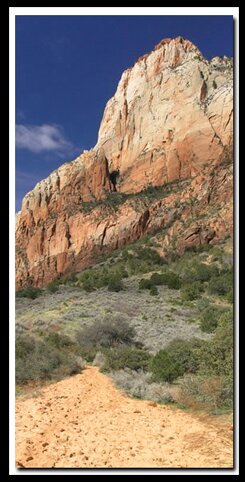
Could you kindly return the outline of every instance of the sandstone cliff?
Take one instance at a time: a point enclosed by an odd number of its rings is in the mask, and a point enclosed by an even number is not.
[[[139,191],[152,184],[160,185],[178,178],[196,174],[207,163],[218,163],[227,147],[232,144],[232,74],[231,61],[226,58],[215,58],[208,62],[191,42],[179,37],[175,39],[165,39],[150,53],[138,59],[133,68],[126,70],[123,74],[114,97],[107,103],[100,129],[97,146],[103,147],[111,170],[119,170],[118,189],[126,192]]]
[[[175,39],[165,39],[150,53],[140,58],[132,68],[123,73],[114,97],[107,104],[99,132],[98,141],[94,149],[85,152],[74,161],[65,164],[40,183],[23,199],[22,208],[16,219],[16,275],[17,289],[29,283],[42,286],[56,277],[82,268],[92,263],[97,253],[116,248],[137,239],[145,233],[163,229],[162,244],[163,254],[171,246],[181,251],[186,245],[217,241],[232,232],[232,182],[231,167],[232,129],[232,65],[230,59],[217,57],[208,62],[193,44],[179,37]],[[157,196],[148,196],[149,187],[166,185],[166,189],[156,191]]]

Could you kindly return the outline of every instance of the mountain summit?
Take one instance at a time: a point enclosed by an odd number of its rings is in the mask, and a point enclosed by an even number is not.
[[[134,65],[123,73],[115,94],[107,103],[100,127],[96,146],[89,151],[85,151],[75,160],[63,165],[40,183],[24,197],[21,211],[16,217],[16,275],[17,289],[29,284],[41,287],[54,279],[92,264],[98,253],[115,249],[139,238],[147,232],[162,231],[162,253],[166,254],[170,247],[180,251],[190,244],[214,243],[232,232],[232,179],[231,168],[233,137],[233,72],[231,59],[216,57],[209,61],[204,58],[196,46],[181,37],[162,40],[153,51],[139,58]]]

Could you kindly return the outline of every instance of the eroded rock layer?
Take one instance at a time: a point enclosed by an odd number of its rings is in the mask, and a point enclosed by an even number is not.
[[[232,61],[227,58],[215,58],[208,62],[191,42],[179,37],[175,39],[165,39],[150,53],[140,58],[133,67],[124,72],[114,96],[107,104],[100,128],[97,145],[90,151],[86,151],[73,161],[65,164],[37,185],[23,200],[21,212],[16,216],[16,281],[18,289],[31,282],[36,286],[43,286],[58,276],[81,269],[93,263],[98,253],[115,249],[137,239],[146,233],[163,229],[162,252],[166,252],[171,246],[180,251],[188,245],[216,242],[232,232],[232,130],[233,122]],[[150,186],[167,186],[171,182],[170,187],[156,198],[147,195]],[[114,199],[120,192],[125,194],[115,208]]]

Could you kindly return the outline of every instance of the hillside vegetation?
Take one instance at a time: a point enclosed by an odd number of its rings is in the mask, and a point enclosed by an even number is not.
[[[93,267],[65,278],[53,281],[46,289],[29,288],[17,293],[16,375],[18,392],[28,383],[59,379],[80,372],[85,363],[93,363],[109,374],[118,386],[134,397],[150,399],[167,403],[175,403],[215,411],[232,409],[232,353],[233,329],[232,300],[233,272],[230,239],[215,246],[207,245],[188,250],[180,258],[173,254],[166,258],[161,257],[159,241],[161,232],[153,236],[147,236],[139,241],[100,260],[98,264]]]

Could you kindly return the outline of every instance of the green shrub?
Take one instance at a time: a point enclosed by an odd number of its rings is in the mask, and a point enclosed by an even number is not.
[[[214,332],[218,325],[219,320],[221,317],[224,311],[225,310],[221,308],[214,305],[210,305],[201,312],[200,321],[200,326],[202,331],[207,333],[211,333]]]
[[[18,335],[16,338],[16,382],[20,384],[24,384],[30,381],[34,381],[54,379],[58,379],[77,373],[81,371],[81,365],[77,362],[77,358],[72,352],[67,349],[68,346],[66,341],[65,345],[57,343],[51,333],[43,341],[43,339],[22,335]]]
[[[159,273],[153,273],[151,276],[150,280],[153,285],[159,286],[166,283],[164,283],[164,279],[165,279],[163,274]]]
[[[50,293],[54,293],[58,291],[60,283],[61,282],[57,279],[55,280],[54,280],[50,283],[48,284],[46,288],[47,288],[47,289]]]
[[[159,292],[156,286],[152,286],[152,288],[150,290],[150,295],[152,296],[156,296],[160,293]]]
[[[77,337],[79,344],[83,347],[90,346],[94,346],[98,347],[102,346],[107,347],[117,346],[121,344],[129,345],[133,343],[133,339],[135,335],[135,330],[126,321],[122,320],[118,320],[118,322],[111,320],[113,321],[96,322],[89,326],[78,332]]]
[[[185,371],[193,373],[196,372],[199,366],[198,354],[198,350],[202,347],[203,341],[197,338],[193,338],[189,340],[185,340],[177,338],[170,342],[168,346],[168,350],[174,357],[178,359],[180,363],[184,368]]]
[[[33,353],[28,356],[24,358],[16,358],[16,382],[19,384],[25,384],[31,381],[45,380],[49,380],[54,373],[55,369],[59,367],[60,363],[60,360],[56,353],[48,352],[44,349],[42,353]]]
[[[210,299],[204,296],[201,297],[203,298],[198,299],[197,303],[196,304],[197,309],[201,312],[210,306],[211,302],[210,304]]]
[[[191,254],[195,254],[197,252],[198,246],[192,245],[188,246],[187,247],[186,245],[184,254],[185,256],[190,253]]]
[[[233,302],[234,296],[233,292],[233,288],[231,288],[226,294],[226,300],[230,303],[232,304]]]
[[[41,289],[33,287],[28,287],[28,288],[21,290],[17,291],[16,293],[16,297],[20,298],[24,297],[28,298],[35,299],[42,294],[43,291]]]
[[[231,314],[228,313],[221,316],[220,323],[215,332],[211,340],[204,343],[198,353],[200,365],[200,371],[206,374],[221,376],[232,377],[233,367],[233,328],[231,320]]]
[[[91,363],[93,362],[98,350],[99,349],[95,346],[81,346],[80,349],[80,353],[81,357],[89,363]]]
[[[182,270],[182,278],[185,283],[202,282],[209,281],[212,277],[217,276],[219,275],[219,271],[216,265],[212,264],[208,265],[204,263],[200,263],[197,259],[192,260],[192,258],[188,263],[187,261],[187,266],[184,266]]]
[[[124,266],[119,266],[118,269],[118,273],[121,278],[128,278],[128,276],[129,276],[127,271]]]
[[[203,342],[201,346],[195,350],[195,354],[198,360],[198,368],[197,372],[194,376],[186,375],[180,383],[182,400],[189,405],[196,403],[204,406],[204,408],[210,408],[214,409],[221,408],[232,408],[233,394],[233,336],[232,309],[224,313],[221,312],[216,330],[212,338],[208,341]]]
[[[233,376],[231,372],[229,375],[224,375],[220,377],[221,381],[221,388],[219,396],[218,405],[219,407],[224,408],[232,409],[233,405]]]
[[[103,287],[107,287],[111,291],[119,291],[123,289],[122,279],[128,277],[128,273],[123,264],[118,263],[112,266],[111,265],[89,269],[80,274],[78,282],[81,287],[85,290],[89,292]]]
[[[72,273],[64,277],[62,281],[63,281],[64,284],[72,284],[76,282],[77,280],[77,273]]]
[[[167,271],[169,272],[164,273],[165,281],[164,285],[165,284],[171,289],[180,289],[181,285],[181,280],[178,275],[171,271]]]
[[[82,286],[85,291],[90,292],[94,291],[96,289],[95,286],[94,280],[91,278],[85,278],[82,283]]]
[[[209,244],[200,244],[195,247],[195,251],[196,253],[200,253],[207,252],[213,249],[213,245]]]
[[[180,376],[183,375],[184,371],[181,367],[178,361],[169,354],[167,350],[160,350],[155,356],[152,361],[151,366],[152,376],[153,380],[157,382],[161,382],[165,381],[170,383]]]
[[[131,258],[131,260],[134,256],[131,252],[130,254],[127,248],[124,248],[122,251],[122,258],[125,262],[126,261]]]
[[[186,372],[195,372],[198,368],[198,358],[196,353],[197,349],[201,346],[201,342],[197,340],[187,341],[179,339],[175,339],[164,349],[159,351],[152,360],[151,369],[154,381],[160,381],[171,382],[182,375]]]
[[[160,256],[157,251],[148,247],[137,246],[137,249],[133,246],[134,252],[133,252],[123,251],[122,259],[126,262],[126,266],[127,270],[130,274],[146,273],[153,270],[166,263],[165,259]]]
[[[122,290],[123,290],[124,286],[121,277],[118,275],[114,275],[113,277],[112,275],[108,282],[108,289],[109,291],[118,292]]]
[[[172,271],[168,270],[168,271],[158,274],[160,273],[153,273],[150,280],[152,286],[153,285],[167,285],[169,288],[174,289],[179,289],[181,286],[181,280],[179,276],[175,273]]]
[[[231,291],[233,284],[233,274],[231,270],[225,270],[221,272],[219,276],[215,276],[215,277],[211,279],[208,285],[208,290],[210,294],[218,295],[219,296],[223,296],[228,295]]]
[[[212,316],[209,319],[208,317],[204,315],[201,319],[201,323],[200,326],[202,331],[208,333],[213,333],[217,327],[218,323],[218,319],[217,318]]]
[[[35,350],[36,342],[34,337],[29,335],[18,335],[17,337],[16,335],[15,350],[15,354],[16,358],[22,358],[31,353]]]
[[[82,272],[79,276],[78,283],[85,291],[90,292],[94,290],[98,287],[99,274],[103,275],[101,274],[103,273],[98,270],[89,269]],[[102,275],[100,278],[101,278],[102,281]]]
[[[148,278],[141,279],[139,283],[139,289],[147,289],[151,290],[154,287],[162,285],[165,285],[172,289],[179,289],[181,285],[181,281],[178,275],[171,271],[166,271],[168,272],[160,273],[153,273],[150,279]]]
[[[73,356],[71,356],[67,357],[62,354],[61,361],[61,363],[58,370],[56,374],[57,379],[61,379],[66,377],[75,375],[81,373],[82,368],[81,363],[77,361],[77,359]]]
[[[149,279],[141,279],[139,283],[139,288],[140,290],[145,289],[149,289],[150,291],[153,286],[154,286],[151,280]]]
[[[16,342],[16,379],[17,383],[25,383],[31,380],[46,379],[50,378],[53,371],[59,366],[61,362],[59,354],[56,350],[53,350],[40,340],[32,339],[32,343],[31,348],[26,353],[22,350],[24,342],[23,337],[17,337]]]
[[[179,256],[180,257],[178,253],[174,250],[175,251],[171,251],[169,250],[167,254],[168,265],[169,264],[174,263],[179,260]]]
[[[197,264],[195,271],[194,280],[203,282],[207,281],[213,277],[213,276],[218,275],[219,270],[218,270],[217,266],[213,264],[208,264],[210,265],[203,263],[199,263],[201,264]]]
[[[119,347],[121,348],[107,350],[104,352],[106,359],[105,363],[102,370],[109,371],[114,371],[126,368],[133,370],[141,370],[148,371],[149,365],[151,359],[151,355],[147,352],[143,350],[138,349],[129,347]]]
[[[66,335],[55,332],[49,332],[44,339],[45,342],[49,345],[59,349],[67,348],[71,349],[72,348],[76,349],[76,344],[71,338]]]
[[[193,301],[199,298],[200,298],[201,294],[204,290],[202,284],[197,282],[190,285],[184,286],[181,293],[183,301]]]
[[[143,260],[148,261],[154,265],[158,265],[165,264],[166,262],[163,257],[161,257],[157,251],[149,247],[145,248],[142,247],[138,248],[136,254],[138,259],[142,259]]]
[[[210,410],[217,413],[217,409],[232,408],[233,397],[232,382],[225,377],[201,374],[198,373],[194,375],[188,374],[183,377],[179,382],[180,392],[178,396],[178,401],[188,406],[192,406],[196,408]]]

